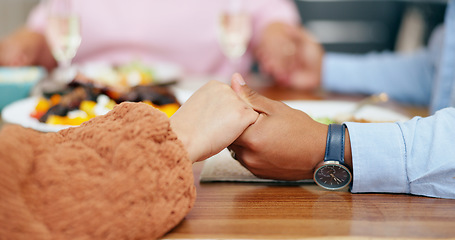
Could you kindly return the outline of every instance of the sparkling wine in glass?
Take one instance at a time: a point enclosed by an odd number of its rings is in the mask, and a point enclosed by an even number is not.
[[[55,77],[59,81],[66,82],[70,81],[74,77],[75,71],[71,67],[71,61],[75,56],[81,42],[79,18],[75,12],[71,0],[47,0],[48,16],[46,31],[46,37],[54,57],[58,63],[57,73]]]
[[[243,10],[241,0],[231,0],[227,9],[223,12],[220,15],[218,26],[218,37],[221,48],[226,57],[230,59],[235,68],[241,56],[246,52],[251,36],[251,22],[249,14]]]

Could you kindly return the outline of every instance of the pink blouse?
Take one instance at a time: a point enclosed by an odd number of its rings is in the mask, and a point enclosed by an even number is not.
[[[248,49],[239,62],[237,70],[229,60],[222,52],[217,39],[217,23],[221,12],[227,9],[229,1],[225,0],[193,0],[189,1],[179,0],[154,1],[142,0],[74,0],[73,4],[81,21],[81,29],[82,43],[73,62],[77,64],[91,62],[102,62],[112,64],[123,64],[133,60],[140,60],[148,63],[161,62],[173,63],[179,65],[186,74],[209,74],[217,76],[225,76],[237,71],[244,73],[248,72],[253,62],[252,50],[257,43],[262,30],[268,23],[279,21],[291,24],[299,24],[299,15],[293,2],[289,0],[241,0],[244,8],[250,15],[252,19],[252,38]],[[46,21],[46,11],[44,4],[40,4],[32,12],[28,20],[28,27],[36,31],[43,32]]]

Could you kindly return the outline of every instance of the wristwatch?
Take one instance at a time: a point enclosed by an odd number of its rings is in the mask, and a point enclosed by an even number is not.
[[[314,180],[317,184],[323,188],[330,190],[336,190],[341,189],[349,185],[352,179],[352,175],[349,167],[345,164],[344,159],[345,136],[345,132],[346,126],[343,124],[330,124],[328,127],[327,140],[324,161],[317,166],[313,176]]]

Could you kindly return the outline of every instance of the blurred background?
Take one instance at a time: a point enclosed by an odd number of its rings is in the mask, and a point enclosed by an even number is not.
[[[434,27],[443,22],[446,0],[294,0],[299,10],[303,23],[318,39],[324,46],[327,51],[353,53],[363,53],[371,51],[382,51],[386,50],[404,52],[411,51],[426,44],[430,34]],[[24,23],[30,9],[37,4],[40,0],[0,0],[0,39],[12,32]]]
[[[396,1],[388,0],[295,0],[297,5],[304,25],[322,42],[327,51],[357,53],[364,53],[370,51],[394,50],[403,52],[412,50],[426,44],[433,28],[443,22],[446,1],[428,0],[427,1],[421,0]]]

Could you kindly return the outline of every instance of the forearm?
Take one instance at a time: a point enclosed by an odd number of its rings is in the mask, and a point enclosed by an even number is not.
[[[324,88],[328,90],[346,93],[357,93],[372,94],[382,92],[388,93],[392,99],[399,101],[422,105],[429,105],[432,85],[433,68],[427,51],[421,51],[410,55],[400,55],[393,53],[373,53],[365,55],[355,55],[327,53],[324,58],[322,84]]]

